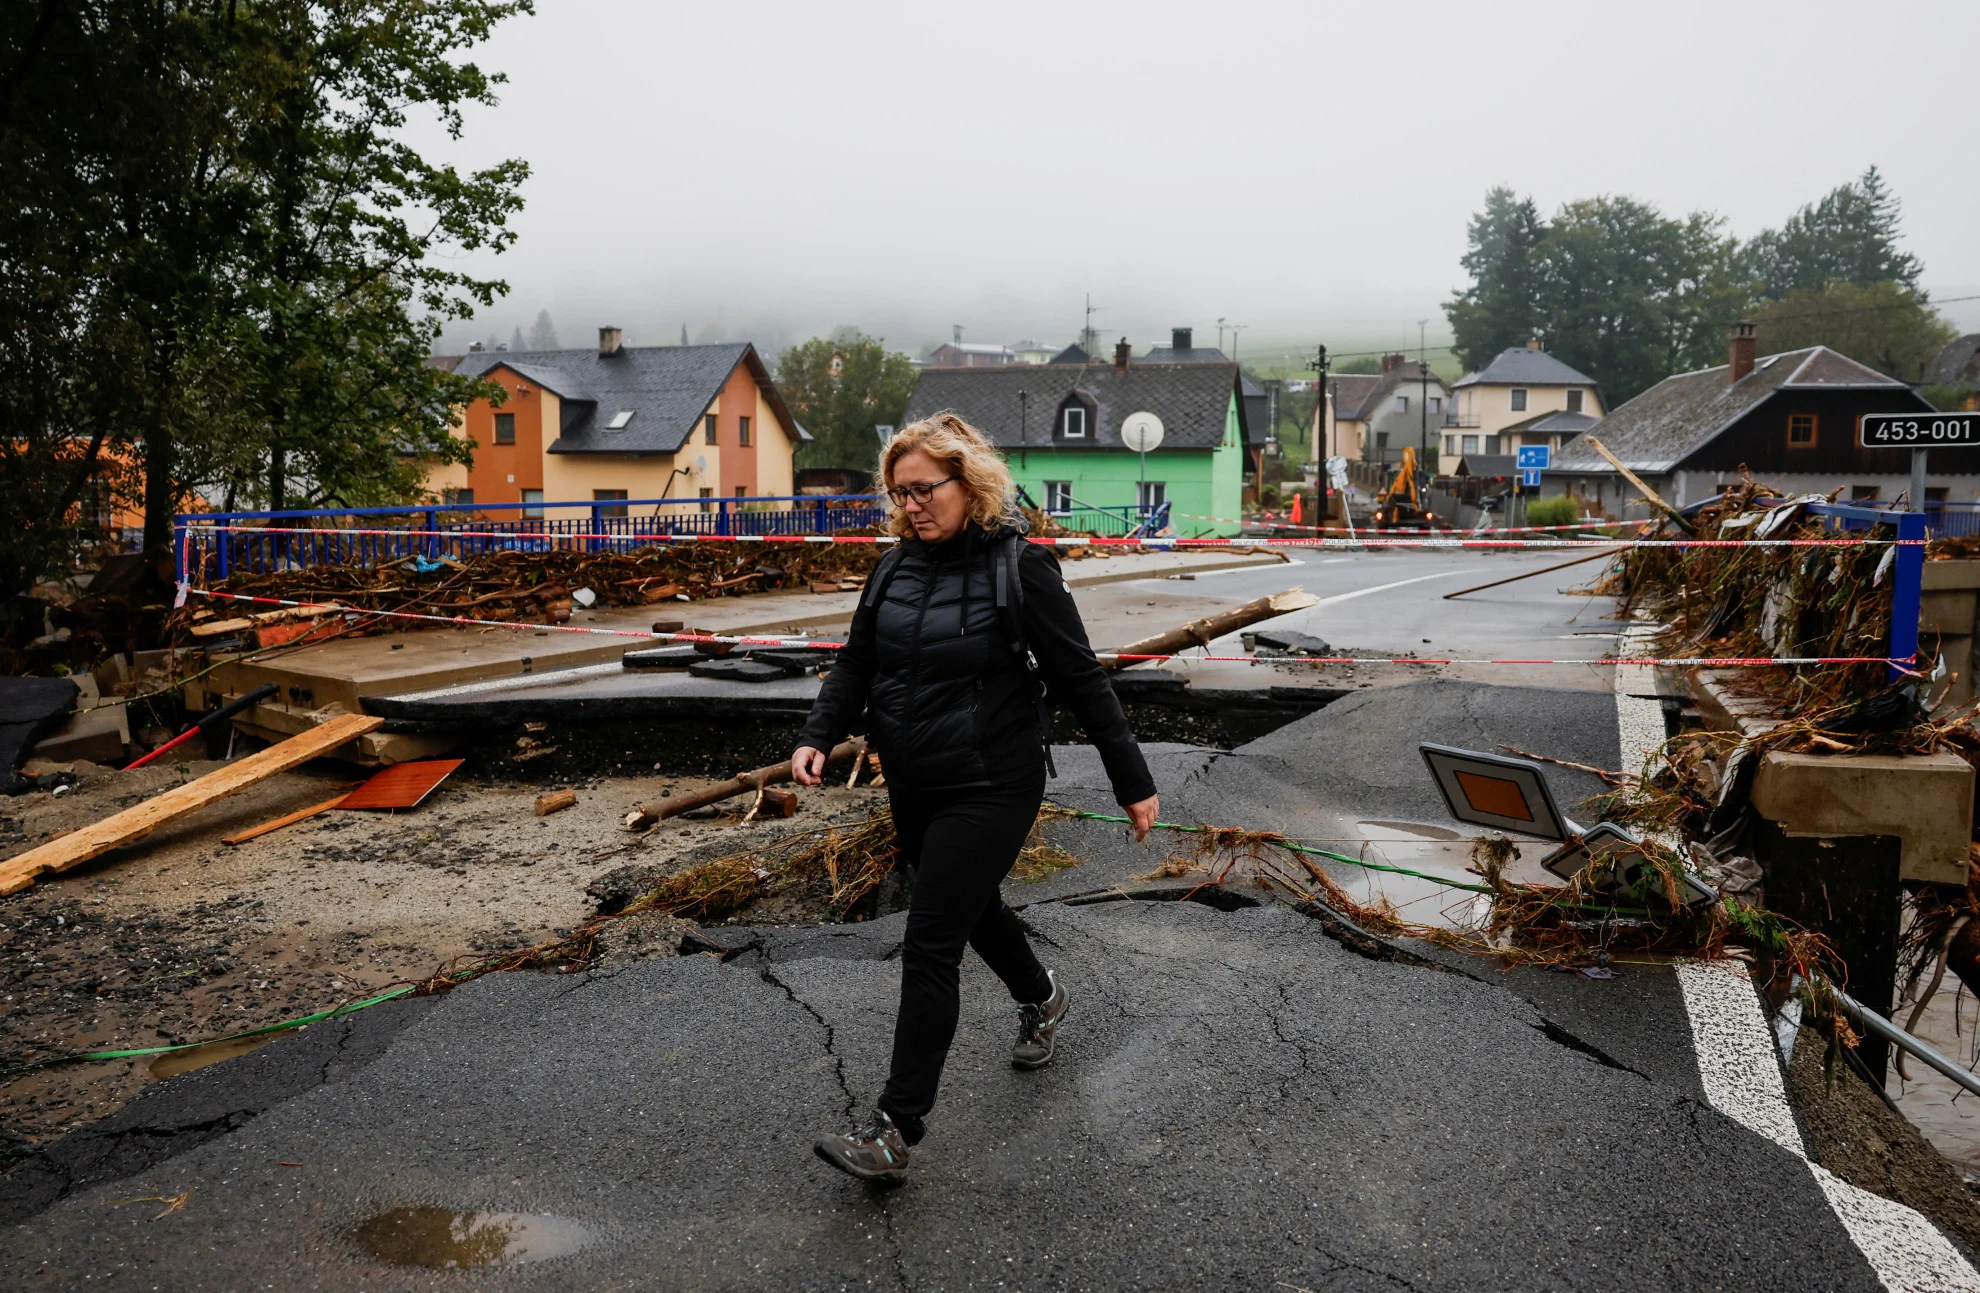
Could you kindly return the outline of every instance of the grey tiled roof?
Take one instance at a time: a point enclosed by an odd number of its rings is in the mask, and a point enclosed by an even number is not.
[[[1613,410],[1595,429],[1595,437],[1632,471],[1666,473],[1776,392],[1789,389],[1865,389],[1908,390],[1905,385],[1823,346],[1765,356],[1738,383],[1729,383],[1727,365],[1671,376]],[[1564,446],[1554,460],[1554,469],[1587,472],[1614,471],[1582,436]]]
[[[1456,471],[1458,476],[1483,477],[1512,477],[1518,474],[1516,455],[1466,454],[1460,458]]]
[[[1133,412],[1155,412],[1164,425],[1163,449],[1211,449],[1221,444],[1232,395],[1238,391],[1236,364],[1152,363],[1136,359],[1123,374],[1110,364],[1059,364],[989,368],[926,368],[921,371],[905,417],[909,423],[942,411],[952,411],[984,432],[998,448],[1052,448],[1052,418],[1066,396],[1078,389],[1097,409],[1092,436],[1079,447],[1120,448],[1120,423]],[[1240,429],[1251,443],[1243,400],[1238,401]]]
[[[1363,415],[1371,395],[1383,381],[1383,374],[1342,374],[1328,377],[1328,385],[1335,399],[1337,420],[1365,420]]]
[[[1049,362],[1056,365],[1073,364],[1083,364],[1090,361],[1090,355],[1079,345],[1075,343],[1069,345],[1053,357]]]
[[[746,364],[768,392],[772,407],[788,427],[796,428],[762,362],[749,342],[694,346],[626,347],[614,356],[602,356],[594,349],[524,352],[480,351],[464,355],[455,372],[479,377],[501,366],[558,395],[562,401],[561,437],[546,449],[552,453],[671,453],[679,450],[693,433],[702,415],[739,364]],[[618,412],[629,410],[635,415],[622,431],[604,429]]]
[[[1349,375],[1336,380],[1342,382],[1336,416],[1340,419],[1366,421],[1371,419],[1385,401],[1404,387],[1421,388],[1426,384],[1417,363],[1411,362],[1385,373],[1376,375]],[[1351,403],[1347,382],[1352,377],[1364,377],[1370,384],[1358,388],[1360,396],[1359,403]],[[1441,395],[1449,395],[1449,387],[1432,371],[1427,378],[1427,385]],[[1417,396],[1418,390],[1401,390],[1402,394]]]
[[[1980,333],[1963,335],[1944,346],[1927,366],[1922,378],[1922,384],[1980,386]]]
[[[1525,433],[1574,436],[1582,433],[1602,420],[1598,417],[1585,413],[1557,410],[1533,416],[1525,420],[1501,428],[1499,434]]]
[[[1524,347],[1505,349],[1481,370],[1461,377],[1454,385],[1459,388],[1479,384],[1530,386],[1537,385],[1595,385],[1594,380],[1543,351]]]

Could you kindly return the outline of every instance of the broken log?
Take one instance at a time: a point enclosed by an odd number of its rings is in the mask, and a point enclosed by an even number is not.
[[[1664,513],[1687,535],[1697,536],[1697,528],[1680,511],[1665,500],[1618,459],[1591,434],[1582,438],[1589,446],[1593,448],[1630,483],[1635,486],[1651,505]]]
[[[742,794],[756,792],[770,785],[789,781],[792,777],[791,761],[786,761],[751,771],[697,790],[641,805],[625,817],[624,824],[628,829],[643,829],[669,817]],[[856,737],[836,745],[826,756],[827,765],[863,755],[866,749],[865,739]]]
[[[1116,654],[1149,656],[1170,655],[1192,646],[1207,646],[1215,639],[1257,622],[1318,604],[1320,598],[1295,587],[1189,623],[1172,630],[1115,649]],[[1110,671],[1130,667],[1144,661],[1109,659],[1101,661],[1102,667]]]
[[[543,817],[577,804],[577,796],[574,790],[566,789],[547,793],[538,797],[533,810],[536,816]]]
[[[235,846],[338,807],[343,803],[346,795],[340,794],[331,799],[278,817],[222,838],[224,844]]]
[[[0,896],[18,892],[32,885],[39,875],[63,871],[149,834],[179,818],[337,748],[381,727],[385,719],[366,715],[344,715],[56,840],[50,841],[0,863]]]

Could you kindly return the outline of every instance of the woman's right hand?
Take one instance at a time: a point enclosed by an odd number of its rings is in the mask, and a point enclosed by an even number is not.
[[[794,751],[791,761],[793,778],[801,785],[814,786],[821,784],[826,760],[826,753],[811,746],[801,746]]]

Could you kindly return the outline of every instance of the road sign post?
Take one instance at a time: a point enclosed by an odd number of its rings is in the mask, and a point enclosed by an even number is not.
[[[1551,468],[1552,446],[1548,444],[1516,445],[1516,466],[1519,471],[1518,489],[1514,492],[1517,498],[1524,489],[1539,490],[1543,471]]]
[[[1868,448],[1908,448],[1912,450],[1909,498],[1909,511],[1924,513],[1927,448],[1980,448],[1980,412],[1934,412],[1897,414],[1863,414],[1859,423],[1859,445]]]

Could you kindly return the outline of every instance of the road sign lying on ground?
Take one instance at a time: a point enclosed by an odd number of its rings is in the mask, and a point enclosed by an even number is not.
[[[1541,860],[1544,868],[1569,883],[1586,872],[1590,890],[1614,897],[1634,897],[1639,891],[1672,899],[1666,889],[1664,872],[1653,864],[1644,850],[1642,840],[1626,828],[1604,821],[1571,838],[1560,848]],[[1673,900],[1685,905],[1716,899],[1717,893],[1680,865],[1674,869],[1680,893]]]
[[[1540,765],[1530,760],[1467,750],[1425,742],[1418,746],[1453,817],[1460,821],[1555,840],[1566,840],[1576,829],[1559,813]]]
[[[1980,412],[1942,412],[1925,414],[1863,414],[1859,424],[1859,443],[1865,447],[1980,447]]]

